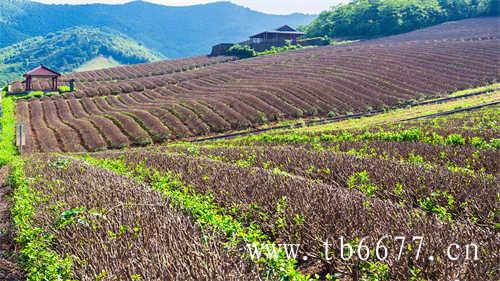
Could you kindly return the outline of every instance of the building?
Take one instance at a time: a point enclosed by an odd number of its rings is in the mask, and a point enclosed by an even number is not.
[[[285,43],[286,41],[290,41],[294,42],[298,40],[298,38],[304,35],[305,33],[296,30],[287,25],[281,27],[271,31],[265,31],[252,36],[250,36],[250,44],[273,43]]]
[[[292,44],[297,44],[298,39],[306,33],[298,31],[287,25],[283,26],[271,31],[266,31],[250,36],[249,40],[242,42],[237,44],[243,45],[247,45],[253,48],[255,51],[260,52],[264,51],[273,47],[281,47],[287,45],[289,41]],[[213,46],[212,51],[210,55],[213,56],[225,55],[228,50],[235,44],[231,43],[224,43]]]
[[[32,89],[32,83],[33,79],[51,79],[50,90],[56,91],[58,88],[58,78],[62,75],[55,71],[54,71],[43,65],[41,65],[37,67],[28,72],[23,75],[26,78],[25,83],[25,91],[31,91]]]

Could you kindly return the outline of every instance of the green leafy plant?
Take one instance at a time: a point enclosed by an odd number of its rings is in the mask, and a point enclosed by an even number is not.
[[[50,163],[49,164],[50,167],[60,169],[66,169],[71,162],[72,161],[68,158],[58,158],[56,159]]]
[[[447,136],[445,141],[447,145],[465,145],[465,140],[461,135],[457,134],[451,134]]]
[[[455,199],[452,194],[446,191],[436,191],[431,193],[431,195],[423,199],[419,200],[419,204],[421,208],[429,212],[434,213],[442,220],[447,221],[452,221],[453,217],[451,212],[456,208],[455,203]]]
[[[357,189],[359,190],[368,196],[372,196],[375,192],[379,190],[379,188],[375,185],[370,182],[370,180],[369,175],[367,171],[360,171],[362,172],[357,172],[349,178],[348,182],[348,186],[351,188]]]
[[[9,179],[9,183],[15,187],[13,195],[12,218],[17,231],[16,241],[22,246],[21,255],[23,267],[28,280],[38,281],[55,280],[73,280],[73,276],[71,270],[72,262],[70,257],[60,258],[56,252],[51,249],[54,237],[32,223],[35,212],[35,205],[40,199],[36,191],[30,188],[29,180],[24,176],[24,161],[18,157],[11,161],[12,170]]]
[[[84,207],[78,207],[80,208],[75,208],[67,210],[61,213],[57,219],[55,223],[56,227],[60,228],[61,229],[65,227],[74,223],[78,223],[86,225],[88,225],[88,222],[81,216],[88,210]]]

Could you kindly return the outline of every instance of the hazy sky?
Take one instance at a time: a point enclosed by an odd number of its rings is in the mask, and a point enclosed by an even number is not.
[[[276,14],[287,14],[297,12],[313,14],[317,14],[333,5],[344,2],[348,2],[348,0],[231,0],[231,2],[259,11]],[[118,4],[132,1],[130,0],[54,0],[34,0],[41,3],[67,4],[102,3],[114,4]],[[183,6],[213,2],[217,2],[214,0],[148,0],[146,1],[173,6]]]

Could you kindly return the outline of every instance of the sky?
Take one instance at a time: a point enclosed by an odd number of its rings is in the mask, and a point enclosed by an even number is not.
[[[266,13],[279,14],[288,14],[296,12],[311,14],[318,14],[322,11],[327,9],[333,5],[349,1],[347,0],[231,0],[233,3]],[[96,3],[119,4],[129,2],[132,0],[35,0],[33,1],[51,4],[75,4]],[[171,6],[184,6],[214,2],[217,0],[148,0],[146,1]]]

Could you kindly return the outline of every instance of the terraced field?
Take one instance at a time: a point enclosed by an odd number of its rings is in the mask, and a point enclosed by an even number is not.
[[[170,208],[171,201],[159,192],[151,190],[145,185],[102,169],[92,167],[87,164],[50,156],[27,158],[26,176],[38,178],[31,188],[38,191],[44,202],[35,205],[33,223],[39,227],[48,231],[57,238],[57,245],[52,249],[62,257],[71,257],[72,263],[67,259],[62,263],[65,267],[59,269],[64,280],[70,280],[73,276],[81,280],[177,280],[181,275],[186,280],[255,280],[263,273],[255,266],[224,249],[222,241],[197,225],[183,212]],[[205,240],[207,236],[211,237],[210,241]],[[83,177],[89,179],[82,182]]]
[[[245,60],[230,58],[200,58],[75,74],[78,92],[25,100],[2,93],[2,112],[0,136],[0,225],[0,277],[15,280],[234,280],[347,281],[500,280],[499,185],[500,133],[499,32],[492,22],[498,18],[483,18],[450,23],[411,33],[347,45],[308,49]],[[21,156],[15,146],[15,123],[27,123],[26,145]]]
[[[405,35],[341,46],[332,46],[295,51],[277,55],[227,62],[234,58],[197,58],[185,61],[163,62],[135,67],[112,68],[98,72],[77,73],[71,76],[80,81],[77,92],[73,93],[18,102],[17,108],[18,120],[28,125],[28,142],[25,152],[62,152],[91,151],[159,143],[169,140],[239,130],[286,119],[357,113],[401,105],[410,100],[445,94],[456,90],[480,86],[499,80],[498,64],[494,63],[500,55],[500,38],[497,29],[492,28],[498,18],[484,18],[479,26],[472,20],[447,24],[431,28],[427,36],[425,30]]]
[[[129,80],[141,79],[137,82],[140,82],[146,78],[197,69],[216,64],[237,59],[233,57],[213,57],[201,56],[183,59],[171,60],[140,64],[107,68],[98,70],[77,72],[68,74],[62,76],[59,82],[60,86],[69,86],[69,81],[74,80],[78,87],[78,92],[87,92],[94,93],[92,89],[96,89],[96,85],[109,85],[113,82]],[[145,84],[140,88],[136,83],[128,84],[122,84],[118,83],[118,90],[113,92],[116,93],[123,91],[127,92],[127,85],[133,85],[135,91],[141,91],[147,88],[145,86],[151,87],[148,82],[141,82]],[[37,91],[51,89],[50,81],[42,80],[33,80],[33,89]],[[20,81],[12,83],[13,89],[24,89]]]
[[[407,280],[411,277],[415,280],[496,280],[499,247],[497,198],[499,145],[499,106],[489,106],[478,110],[416,121],[393,122],[394,112],[332,124],[198,143],[177,143],[164,146],[69,156],[46,156],[27,159],[26,176],[37,178],[32,188],[38,189],[46,200],[36,205],[34,224],[54,234],[59,242],[54,250],[61,257],[71,253],[77,261],[70,271],[83,280],[104,271],[108,278],[142,277],[148,280],[186,276],[182,270],[186,264],[194,265],[190,280],[212,280],[206,276],[216,276],[223,280],[249,279],[308,280]],[[268,254],[257,260],[249,255],[246,248],[247,243],[278,245],[282,243],[300,244],[298,258],[272,260]],[[341,258],[339,236],[353,245],[362,242],[373,251],[365,258],[355,255],[350,259]],[[451,252],[459,258],[449,259],[447,249],[454,243],[461,245],[477,244],[478,260],[467,259],[464,250]],[[438,112],[457,105],[439,104],[400,110],[401,115]],[[171,256],[170,247],[182,249],[183,257],[174,259],[173,272],[159,266],[161,255]],[[382,258],[374,252],[381,238],[388,254]],[[111,253],[128,253],[111,267]],[[324,241],[330,241],[331,256],[324,256]],[[424,242],[420,249],[411,238],[421,236]],[[393,237],[404,237],[408,240],[403,248]],[[149,253],[152,241],[159,244],[152,257]],[[210,261],[192,260],[201,252]],[[127,252],[124,245],[133,245]],[[471,100],[461,100],[463,106]]]

